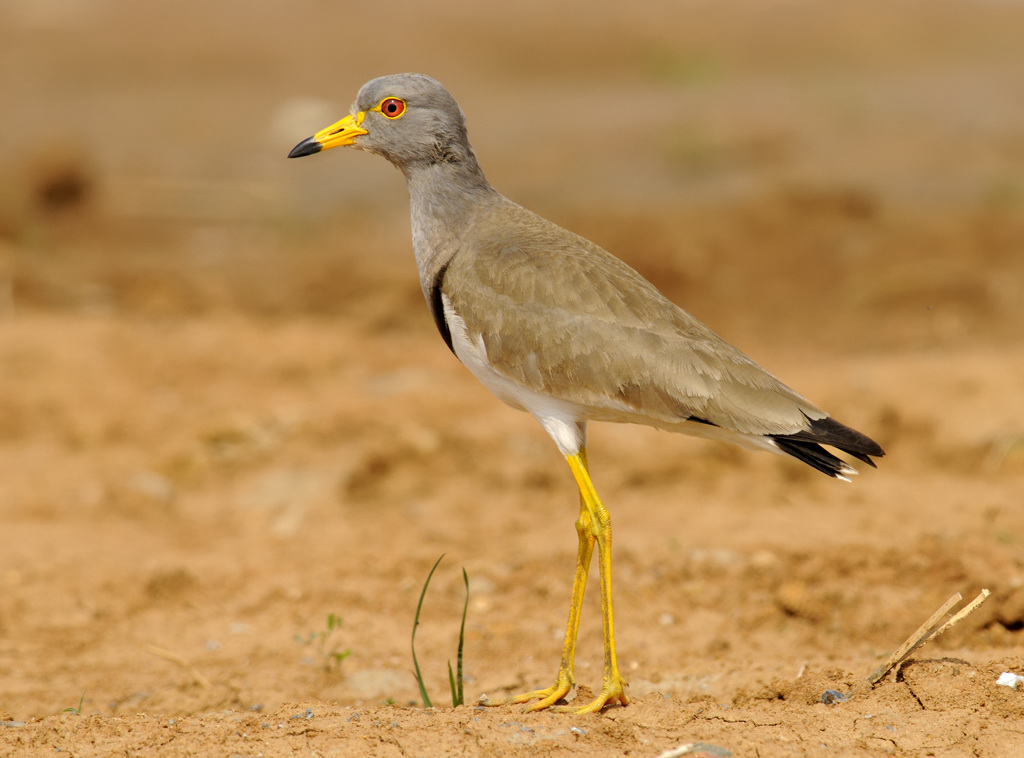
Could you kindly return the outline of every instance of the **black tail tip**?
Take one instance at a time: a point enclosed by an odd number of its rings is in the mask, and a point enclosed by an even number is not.
[[[861,433],[836,421],[828,416],[822,419],[808,419],[810,428],[792,435],[780,435],[772,437],[777,446],[784,452],[833,477],[841,476],[845,470],[849,473],[849,467],[838,458],[822,448],[821,445],[827,445],[837,449],[875,468],[876,464],[872,458],[885,456],[884,451],[878,443]]]

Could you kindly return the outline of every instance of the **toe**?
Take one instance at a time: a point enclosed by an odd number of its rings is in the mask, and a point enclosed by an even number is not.
[[[629,699],[625,692],[625,683],[620,677],[610,682],[605,683],[600,694],[592,701],[582,706],[562,706],[551,709],[556,712],[565,712],[577,714],[596,713],[611,705],[620,704],[624,706],[629,704]]]

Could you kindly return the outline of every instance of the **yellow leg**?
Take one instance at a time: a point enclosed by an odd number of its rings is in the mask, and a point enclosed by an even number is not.
[[[590,477],[584,448],[577,454],[566,457],[580,491],[581,509],[576,525],[579,541],[579,548],[568,621],[562,656],[555,684],[551,687],[515,697],[511,702],[520,703],[539,698],[527,710],[536,710],[549,707],[569,693],[575,684],[573,669],[581,609],[593,548],[597,544],[600,576],[604,648],[604,673],[601,693],[591,702],[581,707],[569,706],[562,709],[576,713],[587,713],[599,711],[608,703],[629,704],[624,688],[626,684],[618,670],[615,649],[612,610],[611,571],[611,532],[610,515],[599,499]]]
[[[551,687],[522,694],[511,699],[510,703],[524,703],[537,698],[538,702],[532,704],[525,710],[532,711],[547,708],[566,696],[575,687],[574,666],[576,644],[583,601],[595,539],[592,527],[592,517],[581,490],[580,499],[580,515],[575,525],[579,540],[578,553],[574,577],[569,614],[561,659],[555,683]],[[586,468],[586,454],[585,449],[578,455]]]
[[[574,713],[587,713],[599,711],[607,704],[618,702],[626,706],[629,701],[624,689],[627,684],[618,671],[615,649],[612,607],[611,566],[611,550],[612,538],[610,514],[601,502],[591,481],[584,454],[566,457],[591,518],[591,530],[597,545],[600,576],[602,616],[604,644],[604,673],[601,693],[590,703],[578,708],[570,708]]]

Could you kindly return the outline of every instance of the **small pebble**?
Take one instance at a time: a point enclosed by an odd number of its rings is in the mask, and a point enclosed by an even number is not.
[[[1011,672],[1003,672],[997,679],[997,685],[1005,686],[1017,690],[1020,684],[1024,683],[1024,676],[1019,675]]]
[[[836,690],[828,689],[822,695],[820,701],[827,705],[832,705],[838,703],[845,702],[848,698],[846,695]]]

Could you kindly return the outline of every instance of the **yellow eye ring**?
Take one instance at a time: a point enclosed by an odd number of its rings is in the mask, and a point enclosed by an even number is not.
[[[384,99],[372,110],[377,111],[390,120],[394,120],[400,118],[404,113],[406,109],[406,104],[404,100],[394,97],[389,97]]]

